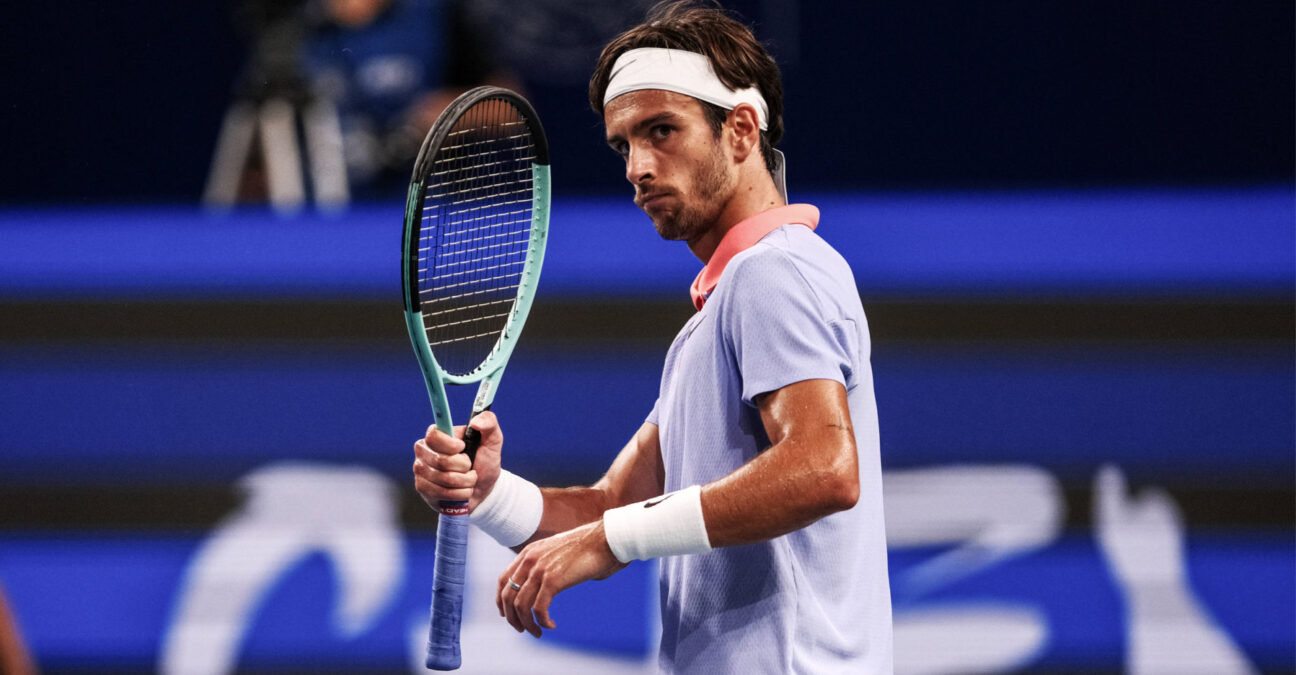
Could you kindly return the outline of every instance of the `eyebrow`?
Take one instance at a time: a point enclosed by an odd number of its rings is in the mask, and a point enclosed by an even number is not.
[[[631,129],[631,135],[637,134],[643,130],[664,122],[677,122],[682,117],[674,111],[667,110],[656,114],[642,120],[634,124]],[[607,145],[613,145],[626,140],[618,135],[606,137]]]

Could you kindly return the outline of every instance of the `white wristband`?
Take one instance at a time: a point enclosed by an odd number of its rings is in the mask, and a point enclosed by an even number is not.
[[[502,468],[500,476],[489,494],[470,514],[470,522],[501,544],[507,547],[517,546],[531,537],[538,528],[543,510],[543,498],[538,486]]]
[[[659,497],[606,511],[603,516],[604,529],[609,546],[616,558],[624,564],[637,559],[644,560],[667,556],[709,552],[711,547],[704,522],[700,497],[702,487],[695,485]]]

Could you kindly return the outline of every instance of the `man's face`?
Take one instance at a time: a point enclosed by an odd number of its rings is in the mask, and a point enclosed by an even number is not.
[[[720,138],[712,130],[697,99],[684,95],[660,90],[640,90],[617,97],[605,105],[604,116],[608,144],[626,161],[626,176],[635,188],[635,203],[649,215],[660,235],[667,240],[695,241],[712,227],[733,194],[737,183],[737,171]]]

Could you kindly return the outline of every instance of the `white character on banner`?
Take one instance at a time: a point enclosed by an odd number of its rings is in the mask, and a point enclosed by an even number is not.
[[[1066,514],[1061,486],[1049,472],[1033,466],[953,465],[930,468],[885,472],[883,478],[888,547],[893,549],[946,544],[957,545],[893,579],[893,596],[913,600],[1021,554],[1045,547],[1058,537]],[[1046,645],[1050,631],[1045,615],[1037,608],[1019,603],[959,601],[898,610],[894,618],[895,672],[907,675],[1015,671],[1031,663]]]
[[[1183,674],[1239,675],[1257,672],[1223,629],[1217,626],[1191,589],[1185,568],[1184,522],[1170,494],[1157,487],[1144,488],[1137,496],[1128,495],[1125,477],[1116,466],[1102,466],[1095,480],[1094,518],[1097,540],[1126,605],[1128,643],[1127,672],[1133,675]]]
[[[404,542],[397,511],[394,484],[379,473],[363,467],[334,467],[310,463],[281,463],[262,468],[244,477],[239,484],[247,493],[246,502],[214,529],[190,562],[161,650],[158,668],[165,675],[219,675],[235,672],[243,639],[265,597],[295,565],[310,556],[322,552],[333,565],[338,582],[333,624],[336,635],[350,637],[363,633],[388,610],[404,581]]]
[[[304,462],[275,464],[253,472],[239,482],[248,495],[244,503],[217,526],[190,560],[162,646],[158,667],[164,675],[219,675],[236,671],[242,644],[264,599],[295,566],[309,556],[324,553],[338,577],[338,597],[333,616],[334,634],[345,639],[363,634],[395,606],[406,578],[404,534],[398,519],[397,488],[383,475],[364,467],[337,467]],[[1057,478],[1033,466],[951,465],[884,473],[888,547],[953,546],[893,577],[893,594],[901,600],[924,600],[921,605],[898,608],[895,618],[895,672],[905,675],[1014,671],[1030,665],[1044,652],[1051,630],[1042,609],[1017,602],[925,600],[957,581],[1054,543],[1064,526],[1065,504]],[[1133,675],[1168,673],[1251,674],[1256,670],[1192,592],[1185,568],[1184,525],[1174,501],[1161,489],[1149,488],[1131,497],[1119,468],[1103,467],[1094,481],[1094,536],[1126,604],[1129,640],[1127,671]],[[465,673],[511,672],[520,669],[636,675],[653,670],[654,654],[620,659],[540,642],[516,633],[493,614],[490,602],[466,602],[462,638]],[[498,574],[513,554],[474,529],[470,536],[468,598],[493,596]],[[428,617],[422,613],[409,619],[409,672],[421,673]],[[645,588],[642,598],[627,599],[652,611],[656,606],[655,588]]]

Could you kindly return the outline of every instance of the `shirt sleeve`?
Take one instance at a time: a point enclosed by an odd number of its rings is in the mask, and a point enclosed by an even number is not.
[[[723,282],[729,286],[721,311],[723,336],[735,360],[742,382],[742,401],[753,407],[758,396],[797,382],[814,379],[834,380],[846,386],[851,374],[854,348],[849,342],[854,331],[844,324],[851,321],[827,314],[815,291],[793,261],[782,250],[764,248],[731,262]]]

